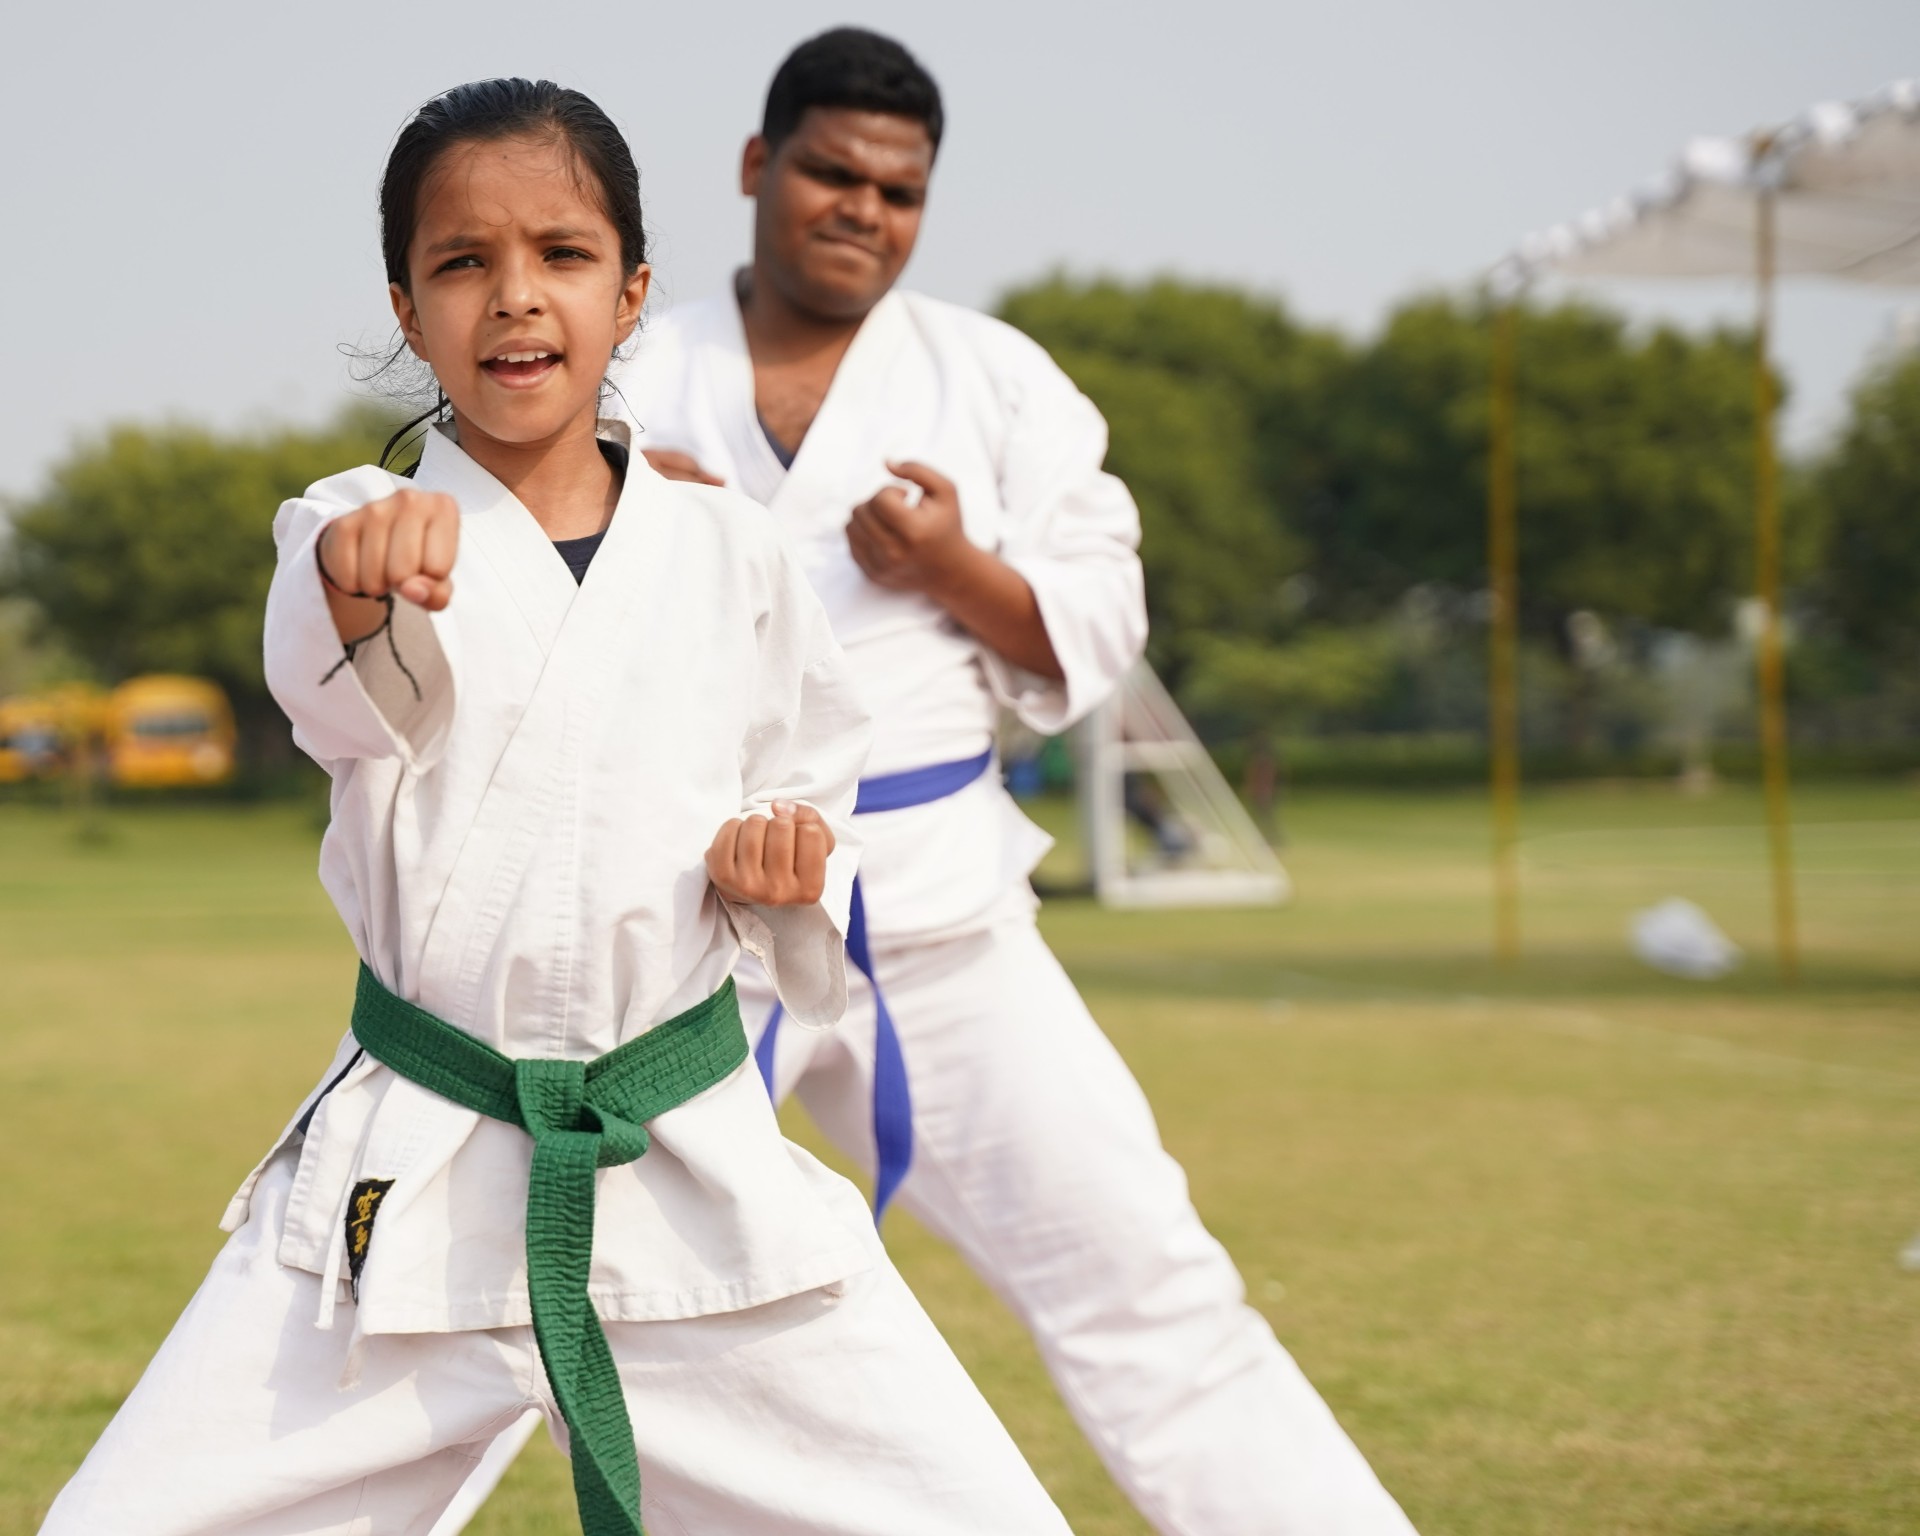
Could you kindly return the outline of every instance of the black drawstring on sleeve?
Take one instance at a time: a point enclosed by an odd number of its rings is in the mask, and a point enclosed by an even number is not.
[[[375,597],[364,592],[350,591],[340,586],[326,569],[320,550],[320,540],[316,538],[314,548],[316,566],[323,583],[346,596],[379,602],[385,611],[382,621],[373,631],[352,640],[343,642],[343,656],[320,678],[320,686],[325,686],[347,665],[354,662],[361,647],[385,634],[393,661],[408,682],[417,702],[423,698],[418,681],[401,657],[393,631],[394,598],[390,593]]]

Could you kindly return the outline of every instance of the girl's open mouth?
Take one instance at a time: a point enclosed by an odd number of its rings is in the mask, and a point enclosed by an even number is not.
[[[499,382],[514,387],[524,387],[537,383],[563,362],[563,354],[541,350],[509,351],[485,360],[481,366]]]

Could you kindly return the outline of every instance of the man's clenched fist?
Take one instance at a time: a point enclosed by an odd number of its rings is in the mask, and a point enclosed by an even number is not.
[[[906,461],[888,463],[889,472],[917,487],[921,494],[916,501],[898,486],[889,486],[852,510],[847,532],[850,554],[865,575],[879,585],[897,590],[918,591],[943,602],[983,554],[965,535],[957,489],[951,481],[921,463]]]

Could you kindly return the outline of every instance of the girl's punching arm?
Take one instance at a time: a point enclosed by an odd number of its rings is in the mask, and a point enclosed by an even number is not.
[[[743,945],[761,959],[786,1010],[799,1024],[824,1028],[837,1022],[846,1007],[845,938],[859,842],[851,824],[858,783],[870,742],[870,725],[818,600],[783,552],[774,561],[770,610],[762,629],[753,728],[741,749],[742,817],[722,828],[709,855],[709,870]],[[757,890],[734,872],[761,873]],[[770,882],[790,868],[794,877],[778,887]],[[774,900],[738,900],[748,892]]]
[[[458,531],[456,510],[447,498],[404,488],[396,493],[391,475],[364,468],[320,483],[282,507],[273,524],[279,560],[268,598],[264,637],[266,677],[270,690],[293,724],[296,743],[323,765],[343,759],[397,757],[416,772],[431,767],[443,749],[453,714],[456,669],[451,628],[440,615],[451,595],[451,571]]]

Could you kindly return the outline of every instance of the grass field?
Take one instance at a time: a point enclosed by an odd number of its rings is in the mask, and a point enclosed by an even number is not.
[[[1757,800],[1737,789],[1696,801],[1657,788],[1564,790],[1531,798],[1525,810],[1528,956],[1511,974],[1489,964],[1483,810],[1473,796],[1302,796],[1288,818],[1297,901],[1285,911],[1116,915],[1079,902],[1050,908],[1046,929],[1147,1088],[1210,1224],[1235,1253],[1262,1308],[1428,1536],[1910,1536],[1920,1529],[1920,1281],[1895,1256],[1920,1227],[1920,788],[1808,788],[1797,797],[1806,978],[1790,993],[1772,975]],[[0,805],[0,1185],[7,1190],[0,1310],[0,1532],[29,1532],[204,1272],[224,1199],[327,1058],[352,990],[352,956],[314,879],[311,817],[291,807],[117,811],[105,843],[81,845],[57,810]],[[949,1254],[897,1217],[888,1234],[901,1264],[1084,1536],[1143,1532],[1072,1430],[1019,1331]],[[1674,893],[1698,900],[1755,956],[1736,978],[1703,986],[1664,979],[1635,965],[1622,940],[1631,910]],[[481,1536],[573,1530],[562,1465],[540,1441],[474,1529]]]

